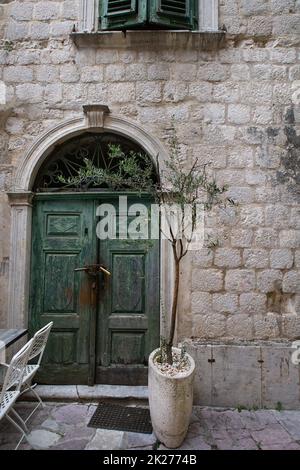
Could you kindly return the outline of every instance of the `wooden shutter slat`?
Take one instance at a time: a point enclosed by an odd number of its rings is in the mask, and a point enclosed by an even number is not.
[[[173,13],[178,14],[182,14],[180,15],[187,16],[188,14],[188,8],[189,4],[188,0],[161,0],[161,4],[160,9],[163,12],[171,14]]]
[[[101,0],[100,5],[100,14],[101,30],[123,30],[138,26],[146,23],[147,17],[147,0]]]
[[[165,27],[171,29],[192,29],[195,22],[196,13],[196,9],[195,5],[197,0],[150,0],[150,23],[157,25],[161,25]]]
[[[108,15],[111,13],[117,13],[117,12],[121,14],[126,12],[130,12],[134,10],[132,7],[132,3],[131,0],[108,0],[107,5],[107,11]]]

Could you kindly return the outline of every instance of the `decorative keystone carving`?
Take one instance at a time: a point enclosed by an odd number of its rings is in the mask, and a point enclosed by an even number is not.
[[[105,115],[110,113],[108,106],[94,104],[96,105],[84,105],[83,108],[84,113],[87,117],[88,125],[91,128],[102,128],[104,127],[104,123]]]

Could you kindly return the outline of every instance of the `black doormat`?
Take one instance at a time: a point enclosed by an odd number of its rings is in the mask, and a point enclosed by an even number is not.
[[[128,407],[104,402],[100,402],[88,425],[90,427],[114,430],[140,433],[151,434],[152,432],[152,427],[149,409],[133,407]]]

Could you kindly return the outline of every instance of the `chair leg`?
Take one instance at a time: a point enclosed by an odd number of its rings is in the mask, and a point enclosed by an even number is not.
[[[31,385],[30,382],[26,382],[26,384],[28,388],[25,390],[31,391],[35,396],[41,405],[43,409],[44,407],[45,409],[45,406],[41,399],[39,395],[36,391],[35,388],[38,385],[36,384]]]
[[[11,408],[10,411],[17,417],[19,421],[22,425],[26,432],[29,432],[25,421],[24,421],[14,408]]]
[[[22,436],[17,445],[15,448],[15,450],[17,450],[23,439],[25,436],[25,438],[29,444],[30,444],[27,438],[27,435],[25,431],[21,427],[18,423],[17,423],[7,414],[5,415],[9,422],[16,428],[21,432]]]

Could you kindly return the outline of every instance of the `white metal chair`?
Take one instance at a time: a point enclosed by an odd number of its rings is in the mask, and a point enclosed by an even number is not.
[[[13,407],[20,394],[20,390],[22,385],[26,365],[28,362],[33,340],[30,340],[19,352],[15,354],[8,366],[4,379],[4,383],[0,392],[0,421],[5,417],[21,432],[22,436],[16,448],[16,450],[24,437],[27,437],[28,430],[26,424]],[[21,426],[7,413],[11,413],[17,418],[21,424]],[[12,390],[11,390],[13,386],[15,388]]]
[[[50,322],[40,330],[36,332],[31,341],[32,341],[31,347],[29,355],[29,361],[36,359],[35,363],[26,365],[21,387],[21,394],[30,391],[34,394],[38,401],[37,405],[26,419],[26,423],[28,420],[40,405],[44,408],[44,405],[39,395],[35,389],[37,384],[32,384],[32,380],[38,370],[40,366],[41,362],[51,329],[53,325],[53,322]]]

